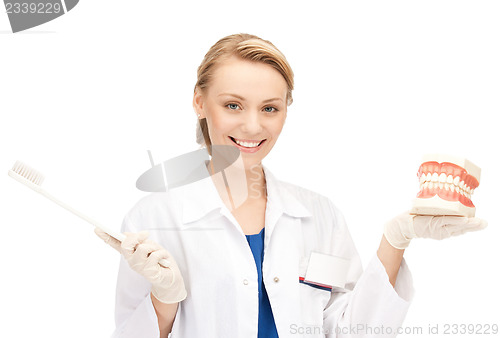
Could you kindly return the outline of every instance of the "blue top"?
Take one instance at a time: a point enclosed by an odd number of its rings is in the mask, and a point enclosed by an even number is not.
[[[245,235],[250,246],[256,265],[258,274],[259,308],[258,331],[258,338],[278,338],[278,335],[271,307],[262,276],[262,264],[264,256],[264,232],[265,228],[263,228],[259,234]]]

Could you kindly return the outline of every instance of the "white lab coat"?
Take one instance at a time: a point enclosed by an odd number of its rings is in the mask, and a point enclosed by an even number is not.
[[[404,260],[401,265],[395,287],[390,284],[383,266],[375,253],[364,273],[358,255],[342,215],[327,197],[289,183],[278,181],[264,165],[268,193],[265,217],[265,233],[263,277],[280,338],[317,337],[393,337],[405,318],[413,293],[412,277]],[[258,327],[258,289],[256,265],[250,248],[240,226],[222,201],[210,177],[163,193],[153,193],[139,201],[124,219],[122,231],[148,230],[151,238],[166,248],[176,260],[184,279],[188,297],[180,303],[170,338],[256,338]],[[119,270],[116,299],[116,330],[113,337],[142,338],[159,337],[157,318],[150,297],[150,284],[141,276],[132,270],[122,257]],[[340,257],[350,260],[345,288],[334,287],[331,293],[299,282],[299,277],[304,277],[311,251]]]

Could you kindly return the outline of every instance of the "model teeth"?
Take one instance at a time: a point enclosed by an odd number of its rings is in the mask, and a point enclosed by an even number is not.
[[[468,198],[470,198],[474,191],[475,190],[470,187],[458,176],[454,177],[451,175],[446,176],[443,172],[439,175],[436,173],[431,174],[429,173],[421,175],[420,180],[420,189],[444,189],[452,192],[456,192]]]
[[[233,138],[234,141],[239,145],[244,146],[242,147],[252,148],[256,147],[262,142],[246,142],[240,141],[236,139]]]
[[[440,204],[434,205],[434,201],[440,200],[450,202],[450,205],[460,204],[474,211],[475,207],[471,200],[474,191],[479,185],[480,169],[465,159],[454,159],[457,161],[449,161],[454,158],[439,159],[439,161],[433,158],[423,162],[420,167],[417,174],[419,181],[420,189],[417,195],[417,200],[424,199],[431,199],[426,202],[422,202],[423,209],[418,211],[419,213],[437,215],[435,212],[441,208]],[[448,215],[463,214],[455,210],[454,212],[450,206],[449,210],[442,210]],[[417,202],[412,210],[415,211],[417,207]],[[448,209],[448,204],[443,208]],[[430,157],[439,157],[433,155]]]

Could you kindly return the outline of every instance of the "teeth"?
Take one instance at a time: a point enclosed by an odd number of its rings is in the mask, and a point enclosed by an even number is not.
[[[421,175],[419,181],[420,184],[423,184],[426,180],[426,175],[424,174],[425,175]]]
[[[260,142],[243,142],[236,139],[234,139],[236,143],[240,145],[245,147],[252,148],[258,146]]]
[[[445,173],[441,173],[439,176],[439,182],[441,183],[445,183],[447,179],[447,177]]]
[[[461,180],[460,176],[447,175],[444,173],[438,174],[440,173],[432,172],[434,173],[428,172],[430,173],[422,173],[419,180],[421,190],[426,189],[432,190],[433,189],[444,189],[453,193],[458,193],[469,199],[471,199],[474,189],[467,185],[464,180]],[[245,143],[237,142],[239,144],[245,145]]]
[[[433,182],[438,182],[439,178],[438,174],[437,173],[433,173],[431,177],[432,177],[431,180]]]

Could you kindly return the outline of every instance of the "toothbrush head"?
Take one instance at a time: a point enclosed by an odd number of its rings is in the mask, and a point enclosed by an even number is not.
[[[9,174],[11,177],[13,172],[14,173],[18,175],[36,185],[41,186],[42,183],[44,179],[44,177],[41,173],[22,162],[20,161],[16,161],[14,165],[10,171],[9,170]]]

